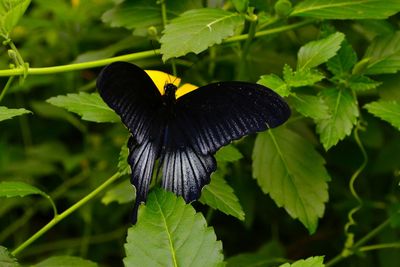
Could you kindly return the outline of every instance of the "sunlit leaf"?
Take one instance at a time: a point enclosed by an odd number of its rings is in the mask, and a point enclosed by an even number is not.
[[[221,242],[217,240],[214,231],[211,227],[207,227],[206,221],[201,213],[197,213],[190,204],[186,204],[182,198],[176,196],[172,193],[159,189],[150,193],[147,202],[139,208],[138,221],[135,225],[128,229],[127,243],[125,245],[125,255],[124,262],[125,266],[194,266],[215,266],[222,263],[223,259]]]
[[[335,56],[340,47],[341,44],[344,39],[344,34],[339,32],[335,32],[337,33],[332,34],[325,38],[315,41],[310,42],[305,45],[301,47],[298,53],[298,64],[297,69],[303,69],[312,68],[317,66],[325,62],[334,56]]]
[[[101,98],[98,93],[93,93],[91,94],[82,92],[78,94],[73,94],[61,95],[54,97],[48,99],[47,102],[56,106],[64,108],[71,112],[76,113],[81,116],[83,120],[91,121],[96,122],[118,122],[121,120],[114,111],[107,106]]]
[[[261,79],[256,83],[258,83],[267,87],[271,89],[283,97],[286,97],[290,95],[290,90],[286,83],[278,76],[274,74],[268,74],[270,75],[265,75],[261,76]]]
[[[382,100],[374,102],[365,105],[364,107],[371,113],[376,116],[388,122],[399,130],[400,130],[400,103],[396,101],[387,101]]]
[[[0,106],[0,121],[1,121],[13,118],[13,117],[18,116],[25,114],[31,113],[31,111],[22,108],[16,109],[10,109],[6,107],[2,106]]]
[[[29,0],[2,0],[0,3],[0,33],[3,37],[7,38],[9,34],[13,28],[18,22],[19,20],[25,12],[31,1]]]
[[[56,267],[54,266],[61,267],[96,267],[98,266],[95,262],[74,256],[53,256],[37,264],[33,265],[30,266],[35,267]]]
[[[317,121],[317,131],[320,135],[321,142],[326,150],[329,149],[350,134],[359,114],[356,101],[348,90],[329,89],[325,89],[319,92],[328,108],[329,117]]]
[[[286,63],[283,69],[283,77],[286,83],[289,87],[298,87],[314,85],[316,83],[322,80],[325,77],[320,72],[314,69],[305,68],[301,68],[295,71],[293,71],[291,67],[288,65]]]
[[[299,260],[291,264],[287,263],[281,265],[278,267],[322,267],[326,266],[323,263],[324,257],[322,256],[314,256],[316,257],[311,257],[304,260]]]
[[[369,74],[374,74],[395,73],[400,70],[400,31],[398,31],[391,35],[377,36],[368,48],[365,54],[364,58],[368,60],[368,64],[366,72]],[[382,3],[386,3],[383,0]],[[399,3],[400,6],[400,0]]]
[[[325,19],[384,19],[400,11],[400,2],[397,0],[384,0],[386,1],[378,0],[305,0],[294,7],[293,12],[289,15],[294,16],[300,16],[313,17]]]
[[[212,175],[210,184],[206,185],[203,189],[201,195],[200,202],[209,206],[213,208],[221,211],[228,215],[232,215],[240,220],[244,220],[245,215],[241,206],[238,199],[233,190],[220,175],[218,172],[217,172]]]
[[[232,145],[222,147],[220,150],[219,149],[215,155],[215,159],[216,158],[218,162],[231,162],[239,160],[243,157],[239,150]]]
[[[209,47],[215,44],[219,44],[225,38],[233,35],[235,28],[244,23],[244,17],[237,13],[233,13],[220,9],[203,8],[190,10],[184,13],[177,18],[173,19],[166,27],[163,35],[160,40],[161,44],[161,52],[163,55],[163,60],[165,61],[170,58],[182,56],[190,52],[193,52],[197,54],[205,50]]]
[[[366,76],[362,75],[354,75],[356,76],[352,76],[348,81],[348,86],[353,90],[358,91],[362,91],[374,89],[383,83],[374,80]]]
[[[327,182],[330,178],[324,166],[325,162],[322,158],[308,141],[290,130],[283,127],[281,127],[258,134],[254,147],[253,154],[253,174],[264,193],[269,194],[279,207],[284,207],[290,216],[294,218],[298,218],[304,225],[310,233],[314,233],[317,227],[318,219],[322,217],[325,209],[324,203],[328,200],[328,187]]]
[[[10,181],[6,181],[4,182],[0,182],[0,197],[23,197],[28,195],[37,194],[44,195],[42,194],[46,194],[34,186],[24,183],[25,182]]]
[[[294,94],[290,97],[291,103],[296,110],[304,116],[312,118],[318,120],[316,119],[321,119],[329,117],[328,111],[328,107],[320,96],[316,96],[297,93],[298,94]]]

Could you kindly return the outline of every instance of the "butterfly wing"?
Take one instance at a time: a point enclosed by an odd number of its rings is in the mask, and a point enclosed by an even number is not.
[[[153,171],[154,164],[158,156],[160,145],[161,136],[165,127],[165,115],[162,111],[162,98],[157,88],[145,71],[138,67],[132,64],[124,62],[117,62],[109,65],[103,69],[98,78],[97,83],[97,87],[101,96],[106,103],[120,116],[122,121],[130,131],[132,135],[128,142],[129,154],[128,161],[131,167],[131,182],[136,188],[136,202],[134,212],[134,222],[138,206],[142,202],[146,200],[147,194]]]
[[[271,90],[261,85],[243,82],[218,82],[201,87],[177,99],[174,116],[168,125],[169,136],[163,176],[163,187],[183,196],[187,202],[198,198],[203,186],[209,182],[209,177],[216,167],[213,155],[218,149],[227,144],[246,135],[275,127],[285,122],[290,117],[290,109],[280,96]]]

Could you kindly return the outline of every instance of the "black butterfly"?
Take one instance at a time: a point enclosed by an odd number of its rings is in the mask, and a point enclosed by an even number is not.
[[[280,96],[271,90],[259,84],[235,81],[213,83],[199,88],[176,99],[175,93],[178,87],[170,83],[165,85],[165,94],[161,95],[158,89],[146,72],[137,66],[124,62],[116,62],[104,67],[97,80],[97,87],[102,98],[119,115],[131,134],[128,144],[130,153],[128,159],[132,171],[131,176],[131,182],[136,187],[135,222],[138,205],[146,200],[150,182],[152,177],[154,166],[157,159],[162,167],[162,187],[183,197],[187,203],[199,198],[202,187],[210,182],[210,174],[216,170],[216,161],[213,155],[218,149],[227,144],[248,134],[266,130],[282,124],[290,117],[290,109]]]

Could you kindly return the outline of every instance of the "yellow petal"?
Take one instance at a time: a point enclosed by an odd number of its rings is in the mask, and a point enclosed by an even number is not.
[[[164,86],[169,83],[173,83],[174,85],[178,87],[181,81],[181,79],[169,74],[165,73],[161,71],[151,70],[145,70],[145,71],[150,77],[155,84],[162,95],[164,94]]]

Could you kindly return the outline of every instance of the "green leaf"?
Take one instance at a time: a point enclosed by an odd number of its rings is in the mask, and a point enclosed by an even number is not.
[[[285,97],[289,96],[291,93],[289,88],[285,82],[278,76],[274,74],[268,74],[270,75],[265,75],[261,76],[261,78],[257,83],[265,86],[271,89],[280,95],[280,96]]]
[[[0,182],[0,197],[23,197],[29,195],[35,194],[46,195],[46,194],[37,188],[23,182],[11,181],[6,181],[4,182]]]
[[[362,91],[374,89],[383,83],[374,80],[366,76],[360,75],[353,75],[348,81],[348,86],[353,90],[358,91]]]
[[[31,1],[29,0],[2,0],[0,3],[0,34],[6,39],[13,28],[18,22],[19,20],[25,12]]]
[[[101,202],[106,205],[110,203],[115,201],[119,204],[132,203],[135,198],[136,192],[135,188],[132,185],[128,179],[125,179],[124,181],[114,186],[106,192],[104,196],[102,197]]]
[[[336,56],[335,56],[328,60],[326,65],[327,65],[328,70],[333,74],[337,76],[342,76],[347,73],[349,73],[351,69],[355,64],[357,61],[357,56],[351,45],[345,40],[344,41]]]
[[[83,120],[95,122],[119,122],[120,120],[116,113],[105,104],[98,93],[94,93],[90,94],[82,92],[78,94],[74,94],[60,95],[46,100],[47,102],[56,106],[64,108],[71,112],[76,113],[81,116]]]
[[[385,101],[381,100],[379,101],[373,102],[365,105],[364,108],[365,108],[372,114],[388,122],[392,125],[399,130],[400,130],[400,103],[396,101]]]
[[[364,59],[369,59],[367,68],[366,73],[371,74],[376,74],[395,73],[400,70],[400,31],[398,31],[391,35],[380,36],[376,37],[367,50],[365,54]]]
[[[238,12],[246,12],[247,9],[249,5],[249,0],[232,0],[232,2],[235,8]]]
[[[146,28],[150,26],[157,26],[162,24],[161,7],[157,1],[139,0],[133,1],[125,1],[111,9],[105,12],[102,16],[102,21],[113,27],[124,27],[128,29],[141,28]],[[166,3],[167,18],[172,18],[177,16],[182,12],[189,9],[201,8],[201,1],[195,0],[168,0]]]
[[[298,94],[293,94],[290,98],[292,106],[300,113],[304,116],[309,117],[316,120],[321,119],[323,119],[329,117],[327,104],[326,105],[321,97],[317,96],[308,95],[297,93]]]
[[[317,131],[320,135],[321,142],[326,150],[329,149],[350,134],[359,114],[357,103],[356,101],[348,90],[340,90],[331,88],[333,89],[323,89],[320,94],[328,108],[329,117],[317,121]]]
[[[6,247],[0,246],[0,266],[5,267],[18,267],[20,266],[15,258],[16,257],[13,257]]]
[[[22,108],[16,109],[10,109],[6,107],[2,106],[0,106],[0,121],[1,121],[13,118],[13,117],[18,116],[29,113],[33,113],[30,111]]]
[[[215,153],[215,158],[216,158],[218,162],[233,162],[241,159],[243,156],[238,149],[231,144],[232,145],[225,146],[218,150],[216,154]]]
[[[328,187],[327,182],[330,178],[324,166],[325,162],[308,141],[291,130],[281,127],[258,134],[255,143],[253,153],[253,174],[264,193],[269,194],[279,207],[284,207],[290,216],[294,218],[298,218],[311,233],[315,232],[318,222],[318,218],[322,217],[325,208],[324,204],[328,199]]]
[[[128,230],[127,242],[125,246],[126,257],[124,259],[125,266],[160,266],[164,267],[173,266],[215,266],[222,263],[223,259],[222,250],[222,243],[216,240],[216,236],[212,228],[207,226],[206,222],[202,214],[195,211],[191,205],[185,203],[183,199],[161,189],[157,189],[150,193],[146,204],[139,207],[138,222]]]
[[[324,77],[319,71],[312,69],[306,68],[300,69],[294,72],[293,71],[291,67],[289,65],[285,64],[283,70],[283,76],[285,81],[289,87],[298,87],[314,85],[316,83],[322,80]]]
[[[282,258],[284,257],[284,249],[282,245],[275,241],[271,241],[260,248],[257,252],[251,253],[243,253],[232,257],[227,260],[227,267],[275,267],[278,263],[282,262]]]
[[[293,11],[290,15],[293,16],[297,16],[314,17],[324,19],[385,19],[400,11],[400,2],[397,0],[384,0],[386,1],[378,0],[307,0],[296,5]]]
[[[205,50],[212,45],[221,43],[223,39],[233,35],[236,27],[243,24],[244,20],[243,16],[237,13],[233,13],[219,9],[204,8],[202,9],[195,9],[185,12],[180,16],[172,20],[166,27],[163,35],[160,40],[161,44],[161,52],[163,55],[163,60],[165,61],[170,58],[182,56],[190,52],[193,52],[197,54]]]
[[[226,182],[221,175],[217,171],[212,175],[210,184],[206,185],[202,190],[200,202],[209,206],[215,209],[219,210],[228,215],[231,215],[243,221],[245,215],[237,197],[234,193],[234,191]]]
[[[83,267],[97,267],[98,265],[94,262],[79,257],[71,256],[53,256],[37,264],[31,266],[34,267],[55,267],[53,266],[62,267],[78,267],[76,266]]]
[[[298,53],[298,64],[297,68],[298,70],[316,67],[317,66],[325,62],[331,58],[336,55],[337,52],[340,48],[340,46],[344,39],[344,34],[339,32],[335,32],[337,33],[332,34],[325,38],[315,41],[310,42],[305,45],[301,47]]]
[[[118,170],[121,174],[122,175],[129,174],[131,173],[131,169],[128,163],[129,150],[126,143],[121,148],[120,154],[119,155],[118,166]]]
[[[291,264],[287,263],[281,265],[278,267],[322,267],[326,266],[323,263],[324,257],[322,256],[314,256],[316,257],[311,257],[304,260],[299,260]]]

